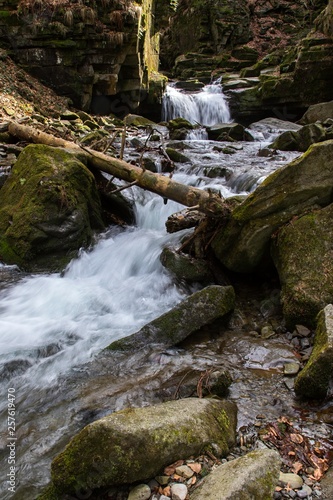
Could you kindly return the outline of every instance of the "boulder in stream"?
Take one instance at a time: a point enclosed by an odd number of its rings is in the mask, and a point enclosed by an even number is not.
[[[160,260],[164,267],[174,274],[178,279],[183,280],[188,283],[196,283],[209,284],[214,283],[214,277],[209,267],[207,260],[194,258],[187,254],[179,252],[170,248],[164,248],[160,256]]]
[[[333,229],[332,225],[333,211],[333,204],[320,210],[316,210],[293,221],[280,229],[273,241],[271,251],[274,262],[279,274],[282,290],[281,297],[284,315],[288,326],[292,328],[295,324],[305,324],[313,328],[316,323],[316,317],[320,310],[333,301]]]
[[[306,125],[297,131],[286,131],[277,137],[273,143],[269,146],[273,149],[281,150],[286,151],[300,151],[305,152],[311,145],[316,143],[326,141],[326,132],[325,127],[318,123],[313,123]]]
[[[62,149],[43,145],[29,145],[23,150],[13,168],[12,174],[7,180],[1,190],[0,209],[0,258],[9,264],[15,264],[28,268],[36,265],[49,268],[51,260],[62,267],[74,256],[70,253],[90,243],[94,229],[104,229],[101,213],[101,205],[94,177],[79,158]]]
[[[329,386],[330,380],[332,376],[333,362],[333,304],[328,304],[318,315],[317,325],[314,342],[314,347],[311,355],[306,365],[296,378],[295,383],[295,393],[299,396],[311,399],[322,399],[326,396]]]
[[[211,323],[215,320],[224,316],[234,308],[235,298],[235,293],[232,286],[227,286],[211,285],[191,295],[172,309],[146,325],[139,331],[129,336],[116,341],[110,344],[107,349],[115,351],[131,351],[143,348],[148,344],[163,344],[165,347],[177,344],[204,325]]]
[[[251,451],[246,455],[221,465],[211,472],[194,491],[191,495],[191,500],[233,500],[237,499],[248,500],[264,500],[272,498],[278,481],[281,463],[281,458],[277,451],[267,449]]]
[[[263,258],[269,254],[269,245],[272,234],[280,227],[290,221],[294,216],[299,215],[310,209],[329,205],[332,200],[333,154],[333,140],[311,146],[307,152],[287,165],[279,169],[267,177],[254,192],[247,196],[245,200],[234,208],[228,221],[216,234],[212,242],[212,247],[217,257],[228,269],[238,272],[251,272],[261,263]]]
[[[150,478],[160,473],[163,468],[178,459],[200,454],[207,448],[220,456],[225,456],[235,441],[237,407],[234,403],[222,400],[189,398],[142,408],[131,408],[114,413],[90,424],[83,429],[72,439],[63,452],[54,459],[52,465],[52,481],[58,492],[73,494],[83,491],[87,492],[102,487],[135,482]]]
[[[313,123],[317,121],[323,122],[329,118],[333,118],[333,100],[328,102],[324,102],[312,105],[308,109],[301,118],[300,123],[304,124]]]

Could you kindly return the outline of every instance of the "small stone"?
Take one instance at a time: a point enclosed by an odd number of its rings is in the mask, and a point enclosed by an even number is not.
[[[163,494],[159,497],[159,500],[170,500],[170,497],[168,497]]]
[[[176,471],[175,471],[178,476],[185,477],[183,478],[188,479],[193,476],[194,473],[192,469],[186,465],[181,465],[181,466],[176,468]]]
[[[290,488],[294,489],[301,488],[303,484],[303,480],[299,475],[291,473],[286,473],[280,472],[279,481],[284,485],[285,485],[289,484]]]
[[[298,495],[297,494],[294,490],[290,490],[288,493],[288,494],[290,498],[294,498]]]
[[[144,484],[142,484],[135,486],[130,492],[128,498],[128,500],[147,500],[149,499],[151,495],[151,491],[148,485]]]
[[[188,489],[186,485],[182,484],[173,484],[171,487],[171,496],[172,500],[185,500],[188,492]]]
[[[306,498],[312,495],[312,490],[308,485],[304,484],[303,483],[302,489],[298,491],[297,492],[297,496],[300,498]]]
[[[261,337],[264,339],[266,339],[270,337],[275,333],[271,325],[268,325],[261,328]]]
[[[286,387],[291,391],[295,390],[294,389],[294,379],[288,378],[286,378],[283,382]]]
[[[300,364],[296,362],[288,362],[290,363],[285,363],[283,367],[283,371],[284,375],[292,376],[297,374],[298,373],[300,368]]]
[[[163,486],[167,485],[170,479],[170,477],[165,475],[166,476],[162,475],[164,476],[156,476],[155,478],[158,483]]]
[[[296,325],[295,327],[298,334],[299,335],[302,337],[307,337],[311,334],[311,330],[310,330],[306,327],[302,325]]]

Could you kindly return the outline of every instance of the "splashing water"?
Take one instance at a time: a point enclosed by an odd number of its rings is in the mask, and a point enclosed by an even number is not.
[[[167,86],[163,99],[162,108],[162,120],[167,121],[179,117],[185,118],[193,124],[200,124],[204,126],[210,126],[219,123],[227,123],[231,121],[230,112],[226,98],[223,93],[221,84],[218,80],[217,82],[206,86],[199,92],[188,93],[180,91],[171,85]]]

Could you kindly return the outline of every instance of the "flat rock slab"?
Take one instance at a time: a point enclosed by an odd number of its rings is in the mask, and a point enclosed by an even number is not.
[[[279,478],[281,460],[279,454],[275,451],[267,449],[268,450],[259,450],[251,452],[244,456],[221,465],[205,478],[203,482],[191,495],[191,500],[266,500],[272,497]]]
[[[333,366],[333,305],[329,304],[319,313],[314,342],[314,347],[311,355],[306,365],[296,378],[295,383],[295,393],[299,396],[305,397],[311,399],[322,399],[326,396],[332,374]]]
[[[166,346],[171,346],[179,343],[195,331],[204,326],[225,315],[234,308],[235,297],[235,293],[232,286],[225,286],[211,285],[193,294],[179,304],[171,310],[146,325],[139,331],[127,337],[114,342],[106,348],[112,350],[127,351],[136,350],[144,347],[148,344],[162,344]]]
[[[213,449],[214,453],[224,456],[229,452],[229,448],[235,443],[237,411],[236,405],[232,402],[214,399],[188,398],[143,408],[132,408],[114,413],[88,425],[73,438],[62,453],[55,458],[52,464],[52,475],[53,485],[59,493],[75,494],[79,491],[93,490],[100,487],[131,483],[153,477],[161,472],[165,466],[180,458],[185,458],[202,453],[207,447]]]

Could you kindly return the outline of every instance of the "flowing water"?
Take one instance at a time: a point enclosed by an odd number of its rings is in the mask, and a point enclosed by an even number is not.
[[[1,456],[4,474],[9,472],[9,444],[15,444],[16,492],[9,492],[7,480],[0,485],[0,495],[2,499],[32,500],[48,480],[51,460],[65,445],[73,434],[89,422],[107,413],[130,406],[146,405],[172,397],[170,390],[172,377],[181,375],[189,366],[194,374],[213,366],[252,368],[255,382],[259,388],[262,380],[254,370],[276,370],[276,359],[265,361],[269,348],[257,344],[254,348],[249,339],[229,337],[236,350],[227,345],[216,351],[216,344],[203,346],[200,342],[190,349],[169,349],[163,352],[150,351],[126,356],[99,354],[111,341],[128,335],[175,305],[191,291],[178,284],[162,266],[158,258],[165,245],[177,245],[184,232],[172,235],[166,233],[165,222],[168,216],[182,208],[174,202],[163,203],[163,199],[134,187],[126,193],[136,201],[136,225],[126,229],[112,228],[98,238],[91,249],[84,251],[60,274],[26,275],[15,267],[0,266],[1,289],[0,301],[0,380],[3,397],[1,404]],[[172,141],[171,146],[182,149],[190,161],[178,165],[174,176],[176,180],[198,187],[218,189],[224,197],[251,191],[271,172],[297,155],[292,153],[263,157],[258,155],[269,139],[259,133],[257,142],[227,144],[204,140]],[[185,94],[169,87],[165,98],[164,119],[181,116],[204,125],[230,120],[228,107],[220,85],[216,83],[195,94]],[[250,378],[242,372],[234,386],[234,398],[252,401],[252,409],[240,410],[240,423],[244,423],[267,405],[266,399],[253,395],[250,388],[239,386],[239,380]],[[15,404],[15,432],[7,426],[7,393]],[[278,359],[294,359],[292,350],[281,346]],[[129,146],[126,159],[136,158],[139,154]],[[276,384],[269,375],[266,379],[273,392]],[[287,390],[281,383],[279,387],[280,398]],[[221,151],[224,146],[233,147],[227,155]],[[217,177],[210,177],[212,169],[220,169]],[[167,129],[161,128],[167,142]],[[157,152],[147,153],[156,159]],[[222,351],[227,351],[228,363]]]

